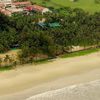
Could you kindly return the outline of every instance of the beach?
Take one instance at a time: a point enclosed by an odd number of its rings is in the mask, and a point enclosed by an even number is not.
[[[100,52],[96,52],[88,55],[76,57],[68,58],[60,58],[54,59],[50,62],[49,62],[42,64],[36,64],[38,65],[32,64],[31,66],[31,64],[20,66],[12,70],[1,72],[0,73],[0,100],[29,100],[27,99],[31,100],[30,97],[49,91],[65,88],[65,87],[67,88],[75,85],[76,86],[80,86],[80,84],[85,84],[89,82],[89,83],[93,81],[100,80]],[[98,84],[97,87],[96,86],[93,90],[94,94],[96,90],[98,88],[100,88]],[[76,100],[74,99],[67,99],[70,100]],[[91,99],[85,99],[88,100],[93,100]],[[97,91],[100,92],[100,89]],[[37,99],[35,100],[40,100],[41,99]],[[46,100],[50,100],[52,99],[48,99]],[[92,83],[95,84],[95,83],[96,82]],[[81,99],[76,99],[79,100]],[[36,99],[32,99],[34,100]],[[97,100],[99,100],[98,98]]]
[[[46,92],[44,93],[33,96],[25,100],[99,100],[100,98],[100,80],[96,80],[98,81],[94,81],[82,84],[76,85],[74,85],[70,86],[55,90]]]

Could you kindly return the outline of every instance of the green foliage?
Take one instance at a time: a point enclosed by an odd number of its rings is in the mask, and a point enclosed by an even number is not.
[[[0,67],[0,71],[5,71],[10,70],[14,67],[11,65],[5,65],[7,66]]]
[[[100,13],[98,13],[90,14],[81,9],[77,8],[78,9],[72,9],[68,7],[67,8],[63,7],[65,8],[56,9],[52,10],[55,12],[51,13],[47,13],[43,15],[39,13],[31,13],[34,15],[27,15],[29,16],[22,14],[14,15],[11,17],[10,18],[4,15],[0,14],[0,52],[5,52],[11,49],[15,46],[17,45],[22,51],[19,55],[21,65],[27,62],[31,62],[35,59],[38,59],[42,57],[43,57],[44,54],[46,58],[49,57],[54,57],[61,54],[68,52],[71,47],[74,46],[84,46],[100,45]],[[43,18],[47,20],[43,23],[45,24],[52,23],[58,23],[61,25],[58,27],[51,27],[42,28],[37,25],[37,24],[41,18],[42,19]],[[1,20],[2,18],[2,22]]]
[[[100,0],[95,0],[95,3],[100,4]]]

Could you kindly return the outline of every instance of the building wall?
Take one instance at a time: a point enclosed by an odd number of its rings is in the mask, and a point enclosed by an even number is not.
[[[11,0],[0,0],[1,3],[11,3],[13,1]]]
[[[50,12],[51,11],[47,8],[43,9],[42,13]]]

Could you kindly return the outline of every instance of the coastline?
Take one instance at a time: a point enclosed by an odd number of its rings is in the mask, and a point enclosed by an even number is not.
[[[53,90],[76,84],[78,84],[83,83],[100,79],[100,66],[99,68],[100,62],[100,52],[96,52],[88,55],[78,57],[70,58],[59,58],[54,60],[56,61],[45,63],[47,64],[33,65],[29,65],[21,66],[18,68],[5,72],[0,72],[0,100],[8,100],[9,97],[9,100],[22,100],[26,99],[26,98],[36,94],[51,90]]]

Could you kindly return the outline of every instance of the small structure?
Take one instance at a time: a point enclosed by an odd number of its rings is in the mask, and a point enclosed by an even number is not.
[[[53,22],[55,23],[50,23],[47,25],[51,28],[60,27],[61,25],[57,22]]]
[[[56,28],[61,26],[58,22],[50,23],[45,23],[39,22],[38,25],[42,28]]]
[[[41,22],[39,22],[38,25],[43,28],[46,28],[46,24]]]
[[[30,14],[34,12],[28,12],[31,11],[38,12],[42,13],[42,14],[47,12],[51,12],[49,9],[38,5],[31,5],[31,2],[30,1],[16,2],[12,2],[12,0],[0,0],[0,12],[6,15],[11,16],[12,13],[19,13],[23,11],[23,15],[24,13],[28,14],[29,13]],[[45,21],[43,18],[42,22]]]

